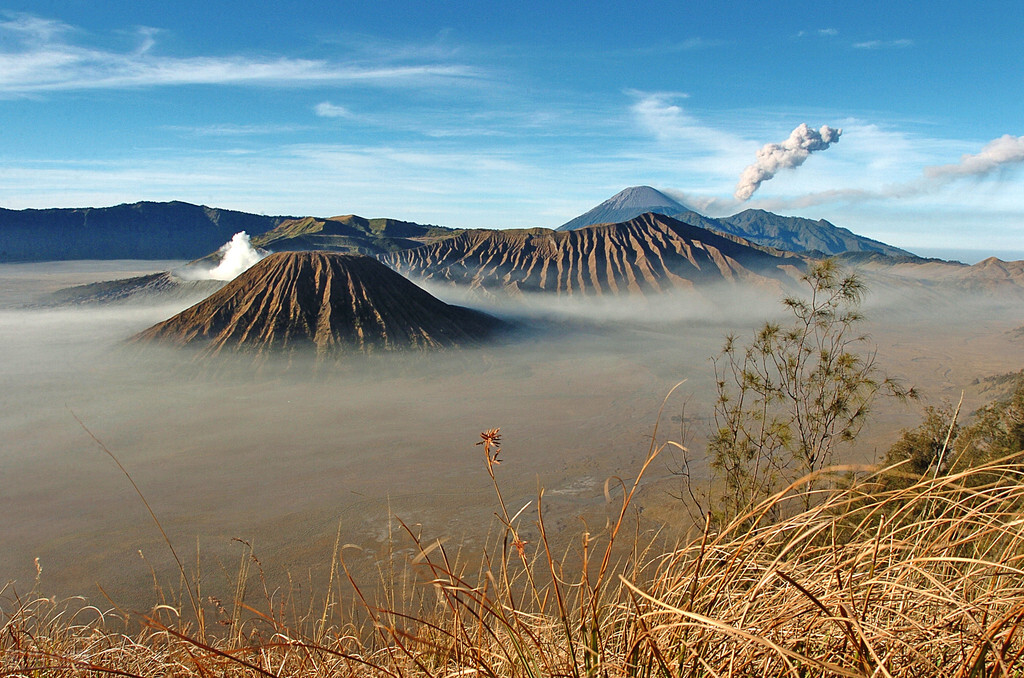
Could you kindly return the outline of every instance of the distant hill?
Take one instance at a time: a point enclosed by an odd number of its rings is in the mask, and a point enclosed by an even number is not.
[[[200,206],[182,202],[140,202],[104,208],[0,210],[0,262],[87,259],[194,259],[217,249],[239,231],[245,231],[252,235],[262,233],[275,227],[287,218],[266,216]]]
[[[967,292],[996,301],[1011,298],[1024,298],[1024,261],[1005,261],[992,257],[972,265],[935,258],[905,257],[889,257],[877,253],[857,252],[841,255],[837,258],[842,263],[856,269],[864,277],[871,291],[887,291],[902,292],[908,289],[930,290],[939,297],[948,299],[951,292]]]
[[[133,341],[198,347],[207,355],[231,351],[261,355],[308,352],[322,358],[358,353],[458,347],[478,343],[505,325],[501,321],[484,314],[443,303],[371,257],[360,255],[319,252],[286,252],[268,256],[202,302],[136,336]]]
[[[353,214],[325,219],[307,218],[286,220],[273,229],[251,239],[254,246],[275,252],[319,250],[375,255],[417,247],[431,241],[456,234],[461,231],[437,226],[430,226],[390,219],[366,219]]]
[[[905,277],[920,280],[927,280],[957,287],[962,290],[989,295],[997,297],[1010,294],[1018,296],[1024,294],[1024,261],[1005,261],[991,257],[970,266],[955,262],[944,262],[940,260],[928,260],[929,264],[916,266],[908,265],[893,268],[894,272]]]
[[[625,221],[645,212],[661,213],[698,227],[738,236],[760,245],[792,252],[804,252],[829,256],[851,251],[877,252],[889,256],[916,256],[909,252],[856,234],[847,229],[838,227],[827,221],[783,216],[762,210],[748,210],[729,217],[711,218],[698,213],[653,188],[641,186],[628,188],[584,214],[558,227],[559,231],[573,230],[595,224]]]
[[[174,301],[186,301],[201,299],[224,286],[226,282],[219,280],[189,280],[170,271],[129,278],[85,284],[56,290],[44,298],[47,305],[72,305],[126,303],[136,302],[146,304]]]
[[[473,289],[504,293],[541,292],[564,296],[610,296],[649,295],[677,289],[691,289],[708,283],[741,282],[787,286],[806,261],[797,255],[762,248],[734,236],[715,233],[659,214],[647,213],[623,223],[592,226],[569,231],[544,229],[512,230],[472,230],[423,247],[381,256],[381,260],[401,273],[415,279]]]
[[[657,213],[671,215],[689,210],[689,208],[650,186],[633,186],[625,189],[587,212],[557,228],[558,231],[569,231],[597,224],[624,222],[645,213]]]

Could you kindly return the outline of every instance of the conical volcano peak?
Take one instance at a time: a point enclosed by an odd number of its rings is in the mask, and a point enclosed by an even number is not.
[[[623,190],[584,214],[560,226],[557,230],[562,231],[574,230],[591,225],[603,223],[620,223],[649,212],[671,215],[689,211],[688,207],[656,189],[649,186],[633,186]]]
[[[648,186],[632,186],[621,191],[602,204],[609,207],[626,208],[636,207],[640,208],[661,207],[670,207],[679,211],[686,210],[685,206],[655,188]]]
[[[176,345],[196,344],[213,354],[225,349],[254,353],[313,350],[318,356],[413,349],[446,348],[477,343],[503,323],[483,314],[444,303],[378,261],[368,256],[319,252],[289,252],[270,255],[204,301],[138,335],[136,341],[154,341]]]

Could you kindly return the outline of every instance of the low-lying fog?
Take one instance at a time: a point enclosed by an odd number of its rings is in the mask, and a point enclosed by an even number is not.
[[[150,565],[165,584],[176,585],[172,558],[127,479],[74,419],[76,415],[127,468],[192,570],[198,549],[205,581],[215,589],[233,569],[239,552],[235,537],[251,541],[268,573],[288,572],[298,581],[324,573],[340,524],[341,542],[365,547],[347,554],[356,567],[370,574],[387,538],[389,511],[409,524],[422,523],[424,534],[478,547],[493,524],[496,505],[477,440],[481,430],[500,426],[504,441],[499,477],[510,510],[517,510],[544,487],[548,526],[578,526],[577,515],[600,515],[608,476],[630,477],[639,471],[663,398],[678,381],[687,380],[667,406],[659,439],[679,439],[681,426],[699,459],[714,395],[711,358],[730,331],[744,337],[779,306],[762,295],[737,295],[731,303],[668,302],[645,306],[630,302],[601,308],[601,317],[589,318],[578,303],[564,326],[550,320],[559,309],[540,304],[547,318],[528,331],[491,346],[468,351],[356,359],[312,373],[208,369],[166,350],[126,350],[119,342],[184,308],[135,306],[20,308],[63,286],[168,269],[171,262],[82,262],[0,266],[0,488],[0,580],[15,580],[18,592],[32,588],[39,558],[42,594],[101,599],[97,583],[119,603],[140,608],[154,603]],[[1024,343],[1010,332],[1023,324],[1022,302],[966,300],[935,294],[905,298],[888,292],[867,305],[869,331],[884,369],[921,389],[926,403],[954,399],[977,378],[1024,367]],[[687,513],[671,494],[679,491],[676,459],[669,454],[656,464],[641,502],[651,520],[673,521],[670,530],[684,531]],[[921,405],[879,404],[877,419],[850,454],[860,462],[882,453],[899,427],[916,424]],[[968,408],[986,399],[976,388],[968,391]],[[397,535],[396,548],[409,546]]]

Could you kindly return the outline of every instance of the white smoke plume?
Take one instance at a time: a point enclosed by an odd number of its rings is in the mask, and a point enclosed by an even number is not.
[[[254,248],[247,233],[243,231],[235,234],[230,241],[217,250],[221,255],[220,263],[214,268],[205,270],[195,269],[180,272],[182,276],[191,279],[203,279],[229,281],[233,279],[268,255],[268,252]]]
[[[1024,164],[1024,137],[1006,134],[985,144],[977,154],[964,154],[958,163],[925,167],[920,178],[907,182],[891,184],[877,190],[853,189],[836,189],[809,194],[792,199],[762,201],[758,206],[764,209],[792,209],[839,202],[858,203],[875,200],[908,199],[937,192],[954,181],[972,178],[980,178]]]
[[[989,142],[976,154],[964,154],[959,163],[926,168],[924,172],[926,177],[933,179],[954,179],[960,177],[988,175],[1008,165],[1024,163],[1024,136],[1017,137],[1007,134]]]
[[[780,169],[794,168],[800,166],[812,152],[824,150],[839,140],[842,130],[825,126],[815,130],[802,123],[790,134],[789,138],[780,144],[770,143],[758,150],[756,162],[746,168],[741,175],[733,196],[740,202],[748,200],[764,181],[771,180]]]

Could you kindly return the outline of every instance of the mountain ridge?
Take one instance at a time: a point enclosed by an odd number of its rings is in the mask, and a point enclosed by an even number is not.
[[[790,251],[819,252],[827,256],[853,251],[874,252],[895,257],[918,256],[910,252],[858,234],[823,219],[815,220],[799,217],[788,217],[758,209],[749,209],[728,217],[709,220],[721,225],[719,229],[764,245]]]
[[[217,249],[239,231],[257,234],[274,228],[289,217],[260,215],[193,204],[179,201],[163,202],[142,201],[101,208],[63,208],[16,210],[0,208],[0,262],[16,262],[87,259],[195,259]]]
[[[562,296],[616,296],[657,294],[668,290],[693,289],[701,283],[746,281],[783,287],[791,283],[806,260],[798,255],[760,247],[734,236],[712,232],[659,214],[647,213],[624,223],[598,225],[567,231],[544,229],[472,230],[423,247],[380,256],[383,262],[413,279],[494,293],[542,292]]]

